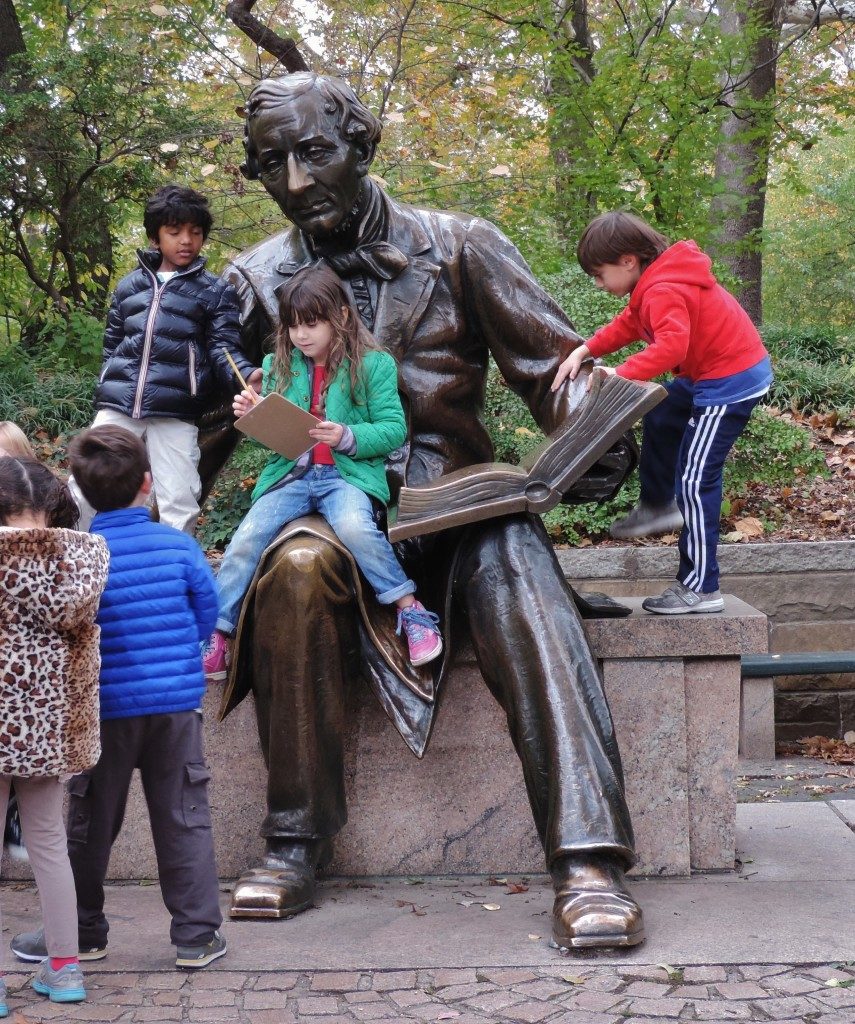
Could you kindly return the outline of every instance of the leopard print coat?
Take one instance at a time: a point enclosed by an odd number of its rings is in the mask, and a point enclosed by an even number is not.
[[[64,529],[34,529],[0,528],[0,776],[41,777],[80,772],[94,766],[100,755],[99,720],[99,628],[94,621],[107,576],[109,552],[102,537]]]

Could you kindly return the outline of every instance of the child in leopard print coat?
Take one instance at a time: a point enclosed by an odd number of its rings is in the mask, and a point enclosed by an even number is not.
[[[48,954],[33,980],[33,987],[54,1002],[78,1002],[86,997],[79,965],[75,886],[68,858],[62,812],[62,776],[92,767],[100,757],[98,689],[99,671],[99,630],[94,621],[107,576],[109,555],[103,538],[63,528],[76,523],[77,510],[66,487],[45,467],[31,458],[0,457],[0,820],[4,819],[10,784],[14,780],[23,830],[43,910]],[[0,1018],[8,1015],[5,984],[0,978]]]

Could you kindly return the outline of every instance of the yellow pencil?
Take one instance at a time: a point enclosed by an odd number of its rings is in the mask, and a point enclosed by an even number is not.
[[[229,352],[225,349],[225,355],[233,370],[243,389],[250,392],[252,396],[252,400],[255,405],[258,401],[258,397],[254,389],[248,385],[241,373],[233,358]]]

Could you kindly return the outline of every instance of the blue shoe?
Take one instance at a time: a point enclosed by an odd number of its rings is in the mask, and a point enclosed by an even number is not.
[[[83,973],[78,963],[67,964],[55,972],[50,966],[50,960],[46,959],[41,963],[37,972],[32,981],[32,987],[37,993],[48,996],[51,1001],[56,1003],[75,1002],[80,1002],[86,999],[86,993],[83,980]]]
[[[0,1018],[5,1018],[9,1016],[9,1011],[7,1001],[7,991],[5,981],[0,978]]]

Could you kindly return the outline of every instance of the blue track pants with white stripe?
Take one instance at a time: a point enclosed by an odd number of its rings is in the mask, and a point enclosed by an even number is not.
[[[708,406],[694,405],[694,386],[685,378],[678,377],[667,384],[668,396],[644,417],[642,445],[639,470],[642,502],[657,507],[667,506],[675,496],[684,518],[684,526],[679,539],[680,563],[677,579],[696,592],[712,593],[719,588],[719,570],[716,553],[720,529],[723,468],[728,453],[745,428],[759,397],[733,403]]]

